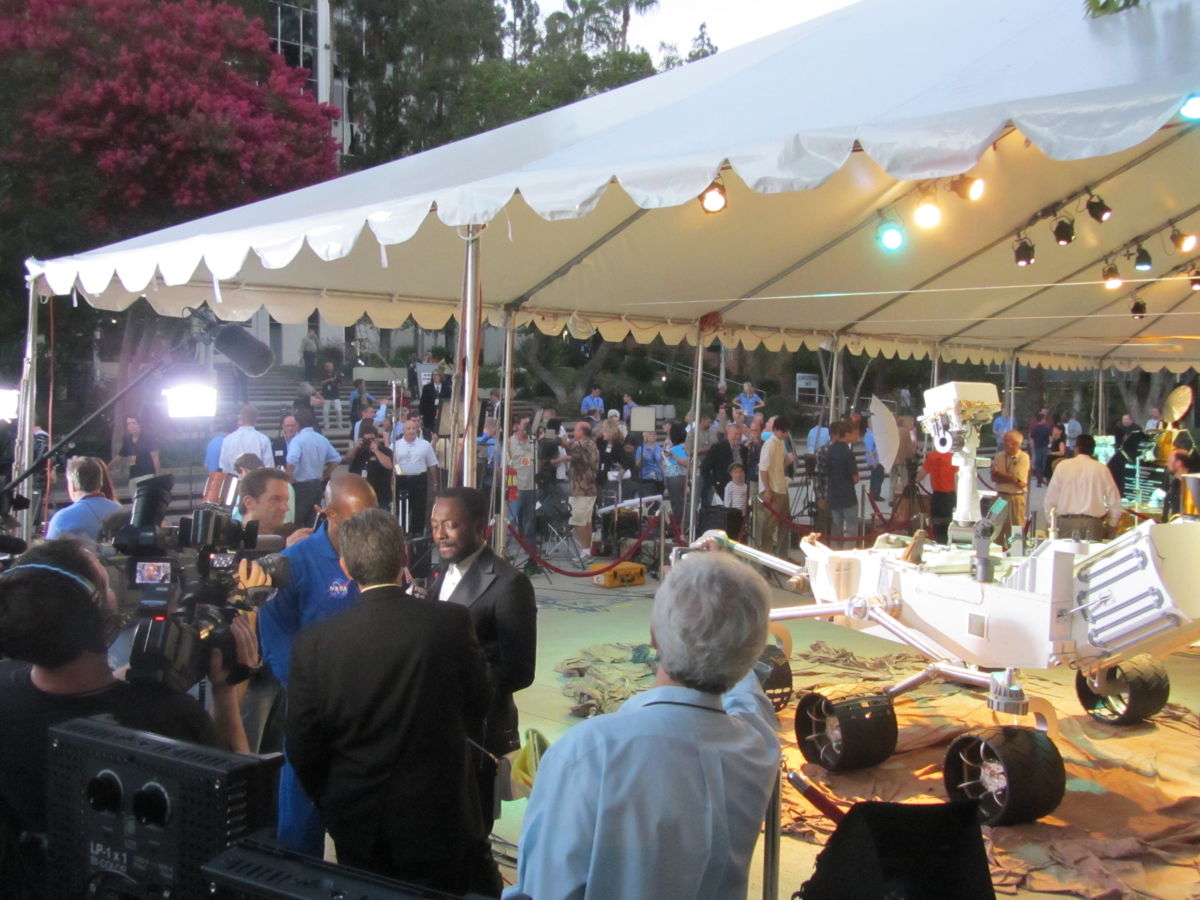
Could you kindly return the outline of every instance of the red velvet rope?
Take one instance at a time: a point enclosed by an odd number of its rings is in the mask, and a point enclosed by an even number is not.
[[[540,566],[558,574],[578,578],[587,578],[606,573],[621,564],[630,560],[640,549],[651,532],[658,524],[658,517],[650,517],[645,527],[632,546],[623,554],[617,558],[613,562],[602,567],[584,572],[577,572],[563,569],[552,564],[537,553],[536,549],[530,546],[510,522],[507,526],[509,533],[533,560]]]

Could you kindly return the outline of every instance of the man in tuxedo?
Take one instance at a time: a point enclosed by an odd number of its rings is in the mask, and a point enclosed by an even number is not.
[[[303,788],[319,807],[343,864],[450,893],[499,894],[501,883],[480,817],[467,737],[480,733],[490,697],[486,664],[464,607],[406,595],[401,583],[407,556],[402,528],[386,511],[373,508],[341,523],[339,550],[341,568],[359,585],[359,601],[346,611],[301,631],[294,640],[288,693],[287,750]]]
[[[498,757],[519,748],[518,716],[512,693],[532,684],[536,659],[536,604],[532,584],[524,574],[493,553],[485,538],[488,515],[487,495],[477,489],[457,487],[442,492],[431,513],[432,534],[444,567],[431,586],[430,598],[467,608],[489,667],[493,688],[482,744],[489,754]],[[496,817],[494,790],[494,766],[490,760],[481,760],[477,770],[483,818],[489,830]]]

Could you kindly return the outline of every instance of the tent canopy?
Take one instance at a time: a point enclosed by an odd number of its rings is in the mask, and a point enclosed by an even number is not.
[[[547,332],[598,330],[608,340],[694,340],[700,316],[719,311],[722,324],[709,336],[749,347],[849,346],[851,350],[977,361],[1009,360],[1067,368],[1104,365],[1188,368],[1200,355],[1193,331],[1200,304],[1186,277],[1193,261],[1168,243],[1169,223],[1200,229],[1200,135],[1175,116],[1186,96],[1200,89],[1200,0],[1158,0],[1115,16],[1088,20],[1076,1],[863,0],[853,6],[661,75],[472,138],[325,183],[81,254],[26,264],[39,293],[79,292],[97,307],[120,310],[142,294],[164,315],[208,301],[221,318],[243,321],[264,305],[279,322],[302,323],[316,307],[331,322],[349,325],[366,312],[381,327],[398,327],[411,315],[423,328],[441,327],[457,310],[462,291],[464,226],[487,225],[481,239],[483,303],[489,320],[498,323],[506,307]],[[910,222],[920,183],[968,171],[987,180],[986,197],[972,204],[933,184],[945,218],[940,229],[919,232]],[[1133,284],[1110,292],[1097,283],[1104,260],[1113,258],[1125,276],[1160,279],[1137,287],[1151,314],[1137,322],[1129,314]],[[907,247],[887,255],[874,242],[880,211],[907,221]],[[1067,247],[1052,242],[1051,218],[1030,219],[1060,208],[1077,222],[1077,239]],[[703,213],[695,198],[720,175],[730,203],[718,216]],[[1037,249],[1035,266],[1013,265],[1013,237],[1025,226]],[[1116,211],[1101,225],[1081,210],[1090,188]],[[1152,272],[1135,272],[1126,256],[1140,238],[1155,260]]]

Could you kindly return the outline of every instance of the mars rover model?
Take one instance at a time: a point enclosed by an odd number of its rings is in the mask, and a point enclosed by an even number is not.
[[[810,584],[817,602],[773,610],[772,619],[823,618],[903,644],[929,658],[924,670],[875,694],[834,697],[812,692],[801,697],[796,712],[796,739],[806,760],[837,772],[877,765],[893,753],[898,736],[892,698],[939,678],[982,688],[998,721],[1021,722],[965,732],[950,743],[942,769],[950,799],[975,798],[985,825],[1017,824],[1046,816],[1059,805],[1065,790],[1065,767],[1051,737],[1057,732],[1054,711],[1046,700],[1025,693],[1019,670],[1069,666],[1076,670],[1076,692],[1085,710],[1097,720],[1119,725],[1137,723],[1163,709],[1170,687],[1164,668],[1154,659],[1200,638],[1200,521],[1148,522],[1106,544],[1050,539],[1024,557],[1004,556],[992,541],[994,525],[1004,512],[999,499],[986,516],[980,516],[975,464],[980,429],[1001,409],[994,385],[956,382],[926,391],[923,424],[940,450],[953,453],[959,472],[951,546],[924,544],[920,536],[883,535],[871,549],[834,551],[809,536],[800,543],[806,560],[802,567],[710,533],[730,550],[790,577],[804,576]]]

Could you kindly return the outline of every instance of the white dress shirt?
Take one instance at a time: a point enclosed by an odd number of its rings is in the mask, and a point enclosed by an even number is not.
[[[431,444],[421,437],[417,437],[412,441],[402,438],[393,444],[393,452],[395,468],[399,475],[408,476],[423,474],[430,468],[438,465],[437,457]]]
[[[274,460],[270,439],[252,426],[243,425],[239,427],[223,439],[219,457],[219,465],[222,471],[232,474],[235,470],[234,463],[239,456],[248,453],[258,456],[264,466],[271,466]]]
[[[1053,508],[1058,515],[1082,515],[1100,518],[1106,516],[1115,527],[1122,514],[1121,495],[1107,466],[1091,457],[1082,454],[1075,457],[1064,459],[1055,466],[1051,480],[1044,497],[1044,508],[1047,512]]]
[[[481,544],[473,553],[458,563],[449,563],[438,596],[440,601],[447,601],[482,551],[485,545]]]

